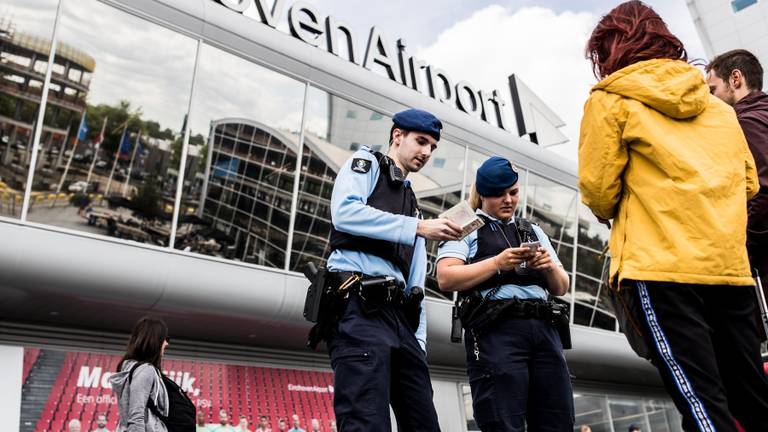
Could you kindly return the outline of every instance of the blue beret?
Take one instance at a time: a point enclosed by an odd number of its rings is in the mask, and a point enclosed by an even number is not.
[[[492,156],[481,165],[477,170],[475,183],[477,191],[481,196],[497,196],[501,194],[508,188],[518,182],[518,173],[509,160],[499,156]]]
[[[423,110],[412,108],[397,113],[393,117],[393,122],[396,127],[406,130],[426,133],[439,141],[442,127],[442,122],[432,114]]]

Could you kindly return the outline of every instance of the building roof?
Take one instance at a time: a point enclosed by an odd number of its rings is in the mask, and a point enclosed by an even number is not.
[[[81,66],[88,72],[93,72],[95,68],[95,61],[93,57],[64,42],[58,42],[56,53],[57,57],[62,57]],[[15,45],[47,56],[49,52],[51,41],[50,39],[24,33],[14,32],[11,37],[11,43]]]

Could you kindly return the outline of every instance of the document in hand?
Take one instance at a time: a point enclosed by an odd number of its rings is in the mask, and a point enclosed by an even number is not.
[[[464,200],[442,213],[437,217],[448,219],[460,226],[462,230],[461,240],[467,236],[467,235],[483,226],[484,222],[480,217],[475,214],[468,202]]]

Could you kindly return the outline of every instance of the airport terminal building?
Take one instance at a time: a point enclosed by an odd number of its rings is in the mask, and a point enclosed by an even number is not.
[[[0,282],[0,380],[5,390],[0,405],[6,424],[24,431],[61,431],[75,418],[90,431],[98,414],[106,414],[110,429],[117,424],[117,407],[107,381],[135,320],[148,313],[167,321],[173,340],[163,369],[186,389],[210,423],[217,422],[220,409],[254,423],[265,414],[275,430],[277,418],[298,414],[306,430],[314,417],[325,431],[332,418],[333,377],[326,354],[304,348],[309,324],[301,318],[307,282],[300,272],[308,262],[322,263],[329,253],[330,195],[338,168],[362,145],[385,151],[392,114],[410,106],[430,110],[444,122],[443,140],[427,166],[410,177],[425,217],[433,217],[464,199],[479,164],[494,153],[510,158],[520,169],[523,194],[518,214],[536,221],[548,235],[571,279],[571,292],[562,299],[570,304],[574,349],[566,353],[573,377],[577,425],[589,424],[593,431],[622,431],[635,422],[646,431],[680,431],[679,417],[651,365],[635,356],[620,333],[607,292],[599,284],[606,267],[603,251],[609,233],[579,201],[575,163],[547,151],[542,144],[560,142],[559,119],[513,74],[506,89],[481,89],[409,54],[406,45],[375,27],[364,33],[304,2],[249,0],[12,0],[0,6]],[[475,431],[462,345],[449,342],[451,299],[439,291],[433,274],[436,244],[428,243],[428,352],[438,413],[443,431]]]

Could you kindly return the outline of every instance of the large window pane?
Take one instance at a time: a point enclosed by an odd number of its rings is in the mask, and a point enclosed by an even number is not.
[[[290,268],[294,271],[301,271],[308,262],[314,262],[319,265],[324,264],[330,254],[329,241],[331,226],[330,202],[332,190],[337,173],[342,164],[357,150],[363,146],[367,146],[376,151],[386,152],[388,147],[388,135],[392,124],[391,118],[310,86],[308,94],[301,173]]]
[[[461,198],[461,189],[464,170],[465,147],[450,142],[446,140],[441,140],[437,150],[432,156],[430,162],[418,173],[411,174],[415,192],[419,200],[419,205],[425,219],[436,218],[439,214],[458,203]],[[442,293],[439,288],[436,277],[436,267],[435,263],[439,242],[428,241],[426,245],[428,262],[428,275],[425,284],[429,291],[452,299],[452,293]]]
[[[576,231],[576,207],[578,194],[575,189],[569,188],[542,177],[533,172],[529,172],[527,178],[527,185],[524,192],[525,196],[525,217],[537,223],[549,237],[558,257],[562,263],[564,269],[572,280],[574,276],[573,267],[573,244]],[[563,302],[570,303],[571,292],[560,298]]]
[[[612,432],[607,407],[607,398],[604,396],[598,396],[586,395],[575,393],[574,398],[575,424],[575,430],[578,431],[581,425],[586,425],[590,427],[593,432]]]
[[[180,220],[175,247],[189,251],[272,267],[284,268],[304,92],[304,84],[209,45],[202,45],[193,109],[190,115],[190,142],[185,175]]]
[[[578,209],[579,213],[578,242],[580,246],[587,247],[598,252],[602,252],[607,243],[610,236],[610,230],[603,224],[597,221],[596,217],[590,211],[583,203],[579,203]]]
[[[61,16],[59,37],[62,44],[57,54],[46,118],[46,128],[42,138],[29,216],[32,221],[160,245],[167,245],[174,200],[173,174],[177,171],[182,129],[189,99],[196,47],[194,40],[96,1],[66,1]]]
[[[643,400],[639,399],[634,399],[619,397],[609,397],[609,405],[615,431],[627,431],[630,425],[635,424],[639,425],[642,430],[649,430],[643,410]]]
[[[561,185],[531,172],[528,177],[528,183],[525,191],[527,199],[526,204],[526,217],[538,223],[551,240],[558,254],[561,254],[560,246],[573,246],[576,229],[576,214],[577,194],[576,190]],[[573,271],[569,267],[567,271]]]
[[[0,216],[19,217],[32,153],[34,129],[38,116],[44,79],[46,72],[58,0],[4,0],[0,12]],[[72,107],[72,109],[82,111],[83,107]]]

